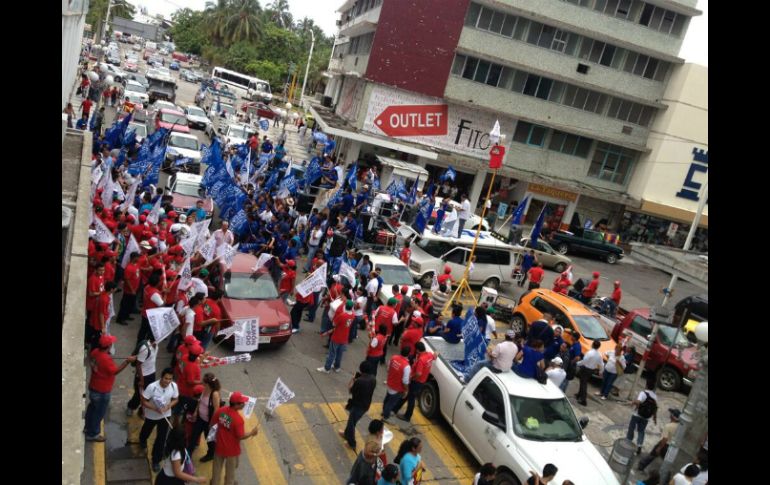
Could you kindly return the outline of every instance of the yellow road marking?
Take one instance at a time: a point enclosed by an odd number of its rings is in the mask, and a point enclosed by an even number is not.
[[[94,485],[105,485],[106,483],[105,449],[105,442],[92,442],[93,446],[92,450],[93,454],[94,480]],[[101,435],[104,436],[103,424],[101,430]]]
[[[390,450],[392,454],[389,457],[389,463],[392,463],[396,456],[401,443],[407,439],[405,435],[396,427],[396,423],[393,421],[398,419],[391,415],[391,419],[394,423],[393,425],[385,423],[386,428],[390,430],[393,434],[393,439],[386,445]],[[438,483],[424,461],[422,462],[425,467],[422,483],[429,483],[433,482]],[[379,418],[382,414],[383,403],[379,402],[377,403],[372,403],[370,410],[370,414]]]
[[[344,405],[340,402],[335,402],[327,404],[323,403],[319,405],[328,421],[334,425],[335,432],[345,429],[348,419],[348,415]],[[348,457],[351,464],[356,460],[357,453],[349,447],[344,439],[340,437],[340,446],[344,448],[345,452]],[[356,443],[359,448],[363,449],[364,441],[360,432],[356,428],[355,433]]]
[[[272,446],[268,441],[265,429],[263,425],[265,423],[260,423],[260,431],[256,436],[241,442],[242,446],[245,445],[246,454],[254,469],[258,478],[260,484],[279,485],[284,485],[288,483],[283,475],[281,466],[273,450]],[[245,432],[251,431],[258,421],[255,408],[255,410],[246,421]]]
[[[296,451],[302,460],[302,467],[295,467],[295,469],[304,475],[310,477],[314,483],[324,484],[329,483],[330,478],[336,475],[323,453],[324,449],[312,433],[310,427],[298,406],[294,404],[284,404],[276,408],[276,413],[280,419],[284,428]]]

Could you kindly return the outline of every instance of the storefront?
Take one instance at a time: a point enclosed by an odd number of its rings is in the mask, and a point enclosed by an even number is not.
[[[513,192],[516,199],[521,201],[528,196],[527,209],[526,207],[522,225],[534,225],[542,210],[547,208],[544,226],[550,230],[568,229],[577,205],[579,194],[569,191],[541,184],[523,182],[518,184]]]

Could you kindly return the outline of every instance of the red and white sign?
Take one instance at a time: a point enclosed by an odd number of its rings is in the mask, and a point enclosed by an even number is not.
[[[388,136],[422,136],[447,135],[448,105],[411,105],[389,106],[374,119],[374,123]]]

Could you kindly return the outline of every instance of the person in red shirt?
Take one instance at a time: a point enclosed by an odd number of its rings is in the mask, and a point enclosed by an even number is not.
[[[151,330],[147,316],[147,310],[164,306],[165,303],[162,295],[161,286],[161,276],[159,272],[153,274],[149,277],[148,282],[143,291],[142,314],[141,326],[137,338],[137,343],[149,338],[151,335]]]
[[[622,291],[620,287],[620,281],[615,280],[614,283],[614,289],[612,295],[610,299],[606,299],[602,302],[601,313],[606,315],[614,319],[619,306],[622,295]]]
[[[92,349],[98,347],[98,341],[101,336],[106,330],[106,325],[110,317],[109,310],[112,296],[116,289],[117,285],[113,282],[109,282],[105,284],[105,291],[98,296],[94,307],[89,316],[90,337],[89,339]]]
[[[572,285],[568,275],[568,271],[565,271],[559,275],[554,282],[553,286],[552,291],[566,295],[568,294],[568,288]]]
[[[124,270],[123,275],[124,282],[123,287],[123,295],[117,317],[116,323],[123,325],[127,325],[126,319],[128,319],[136,307],[136,299],[140,285],[141,272],[138,264],[139,256],[139,252],[133,252],[129,257],[129,261]]]
[[[387,388],[381,418],[384,422],[388,420],[392,411],[402,398],[407,397],[407,386],[410,382],[411,367],[407,358],[410,349],[402,348],[400,354],[392,356],[388,365],[387,384]]]
[[[449,265],[445,265],[444,270],[444,274],[440,275],[437,279],[439,285],[443,284],[447,286],[448,290],[451,289],[451,282],[455,282],[454,281],[451,275],[451,268]]]
[[[87,120],[90,115],[90,111],[93,105],[93,101],[92,100],[87,98],[82,102],[81,107],[81,111],[83,116],[84,116]]]
[[[105,442],[105,438],[101,434],[101,422],[107,412],[116,375],[122,371],[128,364],[136,360],[136,356],[129,356],[120,366],[116,365],[109,353],[109,349],[117,340],[113,335],[102,335],[98,342],[98,347],[90,351],[91,363],[91,375],[89,383],[89,402],[85,417],[85,435],[87,441]]]
[[[94,271],[88,279],[87,286],[87,290],[86,307],[87,313],[90,313],[94,307],[99,297],[105,290],[105,283],[104,274],[105,272],[104,263],[97,263]]]
[[[285,303],[290,295],[294,290],[296,274],[295,270],[296,266],[295,260],[289,259],[285,264],[281,263],[279,259],[275,256],[275,261],[284,273],[279,284],[279,294]]]
[[[329,350],[327,356],[326,361],[324,366],[317,368],[318,372],[330,373],[333,363],[335,372],[341,372],[341,360],[348,343],[349,332],[354,320],[354,316],[352,312],[354,304],[353,300],[348,300],[345,304],[345,310],[337,313],[333,320],[333,328],[326,333],[331,335]]]
[[[259,430],[257,425],[248,433],[244,433],[244,418],[238,413],[244,408],[249,399],[241,393],[237,391],[232,393],[229,400],[229,406],[223,406],[212,416],[211,423],[218,425],[216,437],[213,466],[212,485],[222,485],[222,469],[225,468],[225,484],[232,485],[235,480],[235,471],[238,466],[238,458],[241,453],[240,441],[257,435]]]
[[[406,240],[404,247],[401,251],[400,254],[400,258],[402,262],[408,266],[410,261],[411,255],[410,242]]]
[[[384,358],[384,357],[388,335],[388,326],[383,323],[378,325],[377,333],[371,337],[370,343],[366,349],[366,360],[370,365],[370,371],[376,378],[377,372],[377,364],[381,362]],[[388,307],[380,307],[384,309]]]
[[[591,299],[596,295],[598,289],[600,273],[595,271],[591,274],[593,278],[586,287],[584,287],[581,293],[581,301],[586,304],[590,304]]]
[[[292,329],[292,334],[298,333],[300,330],[300,323],[303,311],[308,307],[313,305],[315,300],[315,295],[311,292],[303,297],[299,292],[295,292],[295,303],[290,312]]]
[[[222,293],[219,289],[210,289],[208,297],[199,305],[194,308],[195,316],[195,323],[193,329],[194,336],[201,342],[201,345],[205,350],[213,337],[214,331],[218,326],[217,324],[221,321],[222,313],[219,301],[221,301]]]
[[[199,340],[193,335],[188,335],[183,338],[183,342],[177,348],[172,358],[171,367],[174,368],[175,374],[175,380],[178,381],[181,379],[181,375],[183,368],[189,354],[189,349],[196,345],[200,345]]]
[[[425,384],[430,373],[433,361],[437,358],[433,352],[427,352],[424,343],[418,342],[415,344],[417,353],[413,364],[412,369],[407,397],[400,400],[393,411],[399,419],[410,422],[413,412],[416,398],[420,395],[422,389]],[[406,412],[402,415],[398,413],[404,402],[408,402]]]
[[[424,323],[419,311],[414,311],[410,326],[404,332],[400,340],[401,348],[409,348],[409,358],[411,362],[415,354],[415,345],[423,336],[423,331]]]
[[[528,289],[530,290],[540,288],[540,284],[544,277],[544,273],[543,266],[542,262],[538,262],[527,272],[529,280]]]
[[[104,264],[104,282],[114,282],[116,274],[116,261],[117,253],[111,250],[106,250],[102,260]]]
[[[187,355],[178,361],[177,369],[175,369],[175,376],[177,376],[177,384],[179,388],[179,403],[174,407],[175,423],[175,427],[178,420],[179,416],[183,416],[188,412],[192,412],[197,404],[194,389],[196,385],[202,384],[199,356],[204,353],[204,349],[198,344],[192,344],[187,349]]]

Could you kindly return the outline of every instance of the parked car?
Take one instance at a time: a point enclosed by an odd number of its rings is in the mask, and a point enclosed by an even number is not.
[[[622,248],[612,243],[606,242],[601,232],[585,229],[580,229],[574,233],[566,231],[558,231],[552,232],[548,242],[561,254],[565,255],[568,253],[580,253],[588,255],[597,256],[610,264],[614,264],[625,256]]]
[[[259,102],[248,102],[241,105],[241,110],[245,112],[253,121],[260,118],[271,119],[271,120],[275,118],[276,114],[269,106],[263,103]]]
[[[409,287],[407,294],[410,297],[413,290],[414,281],[407,265],[403,263],[400,259],[392,255],[365,251],[362,255],[368,255],[374,269],[381,268],[381,276],[383,279],[383,284],[378,295],[378,298],[381,304],[385,305],[390,298],[394,296],[392,290],[392,285],[397,285],[400,287],[405,285]]]
[[[494,373],[484,366],[467,384],[461,380],[461,373],[452,364],[453,360],[464,361],[464,342],[453,344],[447,342],[441,337],[426,337],[421,340],[430,352],[439,353],[418,399],[420,410],[426,418],[444,417],[450,427],[480,463],[493,462],[497,468],[494,484],[517,485],[526,483],[531,470],[541,471],[547,463],[558,463],[559,477],[569,477],[574,483],[597,485],[619,485],[618,480],[603,457],[583,432],[588,423],[588,417],[578,418],[565,395],[549,379],[544,386],[534,379],[524,378],[511,371]]]
[[[204,110],[197,106],[191,104],[184,108],[184,112],[188,120],[189,126],[206,131],[208,125],[212,124],[211,123]]]
[[[166,159],[164,164],[164,168],[175,166],[175,162],[179,159],[190,159],[181,169],[186,172],[196,174],[200,174],[200,161],[202,156],[200,150],[200,146],[196,136],[189,134],[172,132],[169,139],[166,151]]]
[[[142,100],[142,104],[146,105],[149,101],[149,97],[147,93],[147,89],[143,85],[136,81],[126,80],[126,83],[124,92],[124,96],[131,95]]]
[[[135,73],[138,72],[138,61],[135,59],[127,59],[124,65],[126,71]]]
[[[226,141],[225,145],[226,147],[244,144],[256,131],[253,126],[244,124],[229,124],[224,135]]]
[[[538,261],[543,263],[544,267],[552,269],[555,271],[560,273],[566,270],[572,263],[571,259],[557,252],[546,242],[538,239],[535,251],[535,255]],[[521,238],[520,245],[528,250],[532,249],[530,238]]]
[[[198,78],[197,77],[191,70],[187,69],[181,69],[180,72],[180,78],[186,81],[194,83],[198,82]]]
[[[173,198],[172,205],[175,211],[181,213],[185,213],[190,209],[196,207],[197,200],[204,199],[204,210],[206,211],[207,217],[211,217],[213,210],[213,200],[209,197],[205,197],[205,189],[201,186],[202,176],[194,174],[179,172],[175,172],[169,179],[168,188]]]
[[[189,133],[190,130],[186,116],[182,111],[167,109],[163,108],[158,111],[155,116],[155,128],[156,130],[162,127],[176,132],[185,133]]]
[[[173,61],[169,64],[169,68],[170,70],[179,71],[180,67],[180,66],[179,62],[175,61]]]
[[[274,347],[284,345],[291,337],[291,326],[289,313],[284,302],[279,296],[277,289],[267,269],[263,268],[256,272],[251,269],[256,266],[257,258],[251,254],[239,253],[235,255],[231,269],[224,272],[225,282],[224,295],[221,302],[224,320],[221,325],[222,330],[232,325],[234,321],[247,318],[259,317],[259,347]]]
[[[516,332],[525,331],[531,323],[541,318],[547,312],[554,316],[555,323],[566,329],[575,330],[579,333],[579,341],[584,354],[591,350],[593,341],[598,341],[602,344],[598,351],[603,355],[608,351],[614,351],[616,343],[608,334],[602,322],[602,318],[595,310],[572,298],[543,288],[530,291],[521,297],[519,304],[515,307],[510,327]],[[563,339],[570,344],[574,343],[572,337],[566,331]]]
[[[141,74],[135,73],[128,73],[125,79],[135,81],[143,86],[144,86],[145,89],[149,88],[149,82],[145,76]]]
[[[691,342],[695,342],[696,340],[694,332],[697,325],[701,322],[708,320],[708,294],[703,294],[699,295],[695,295],[684,298],[675,305],[673,319],[674,325],[684,325],[684,333]]]
[[[646,369],[657,374],[658,388],[668,391],[677,391],[684,385],[691,386],[698,368],[698,362],[694,355],[697,347],[687,339],[681,330],[678,336],[676,327],[658,325],[658,334],[654,336],[651,350],[647,354]],[[653,323],[649,320],[650,312],[648,308],[640,308],[621,315],[612,333],[612,337],[618,341],[625,338],[630,339],[627,345],[635,347],[635,363],[640,362],[648,344],[648,336],[652,334]],[[676,335],[676,344],[673,342]]]

